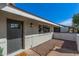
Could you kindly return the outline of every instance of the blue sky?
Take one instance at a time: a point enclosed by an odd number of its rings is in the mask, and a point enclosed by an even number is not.
[[[21,3],[15,5],[17,6],[17,7],[29,12],[34,14],[43,18],[48,19],[48,20],[53,22],[62,24],[65,23],[67,24],[68,22],[70,24],[73,16],[74,14],[79,13],[79,4],[75,3],[77,4],[71,3],[67,4],[69,3],[29,3],[21,4],[23,3],[19,4]]]

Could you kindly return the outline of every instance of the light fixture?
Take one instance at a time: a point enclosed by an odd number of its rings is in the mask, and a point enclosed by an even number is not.
[[[30,27],[33,27],[33,23],[30,23]]]

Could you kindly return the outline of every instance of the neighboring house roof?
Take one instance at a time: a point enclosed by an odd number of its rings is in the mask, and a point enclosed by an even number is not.
[[[60,27],[66,27],[75,28],[73,26],[69,26],[58,24]]]
[[[14,6],[7,5],[4,7],[0,9],[4,11],[5,11],[19,15],[29,18],[31,18],[31,19],[43,22],[47,23],[52,25],[59,26],[59,25],[49,21],[42,18],[29,13],[18,8]]]

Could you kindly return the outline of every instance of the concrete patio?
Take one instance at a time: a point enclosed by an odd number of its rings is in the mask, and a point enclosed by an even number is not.
[[[75,56],[79,55],[79,53],[77,51],[77,46],[75,41],[71,41],[59,39],[54,39],[50,40],[38,46],[32,48],[24,51],[27,55],[28,53],[28,56]],[[23,56],[23,55],[22,54],[22,56]]]

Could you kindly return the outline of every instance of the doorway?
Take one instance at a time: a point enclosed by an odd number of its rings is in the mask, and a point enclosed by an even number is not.
[[[22,21],[18,21],[9,19],[7,21],[7,53],[9,54],[14,52],[20,49],[22,49],[23,45],[23,22]]]

